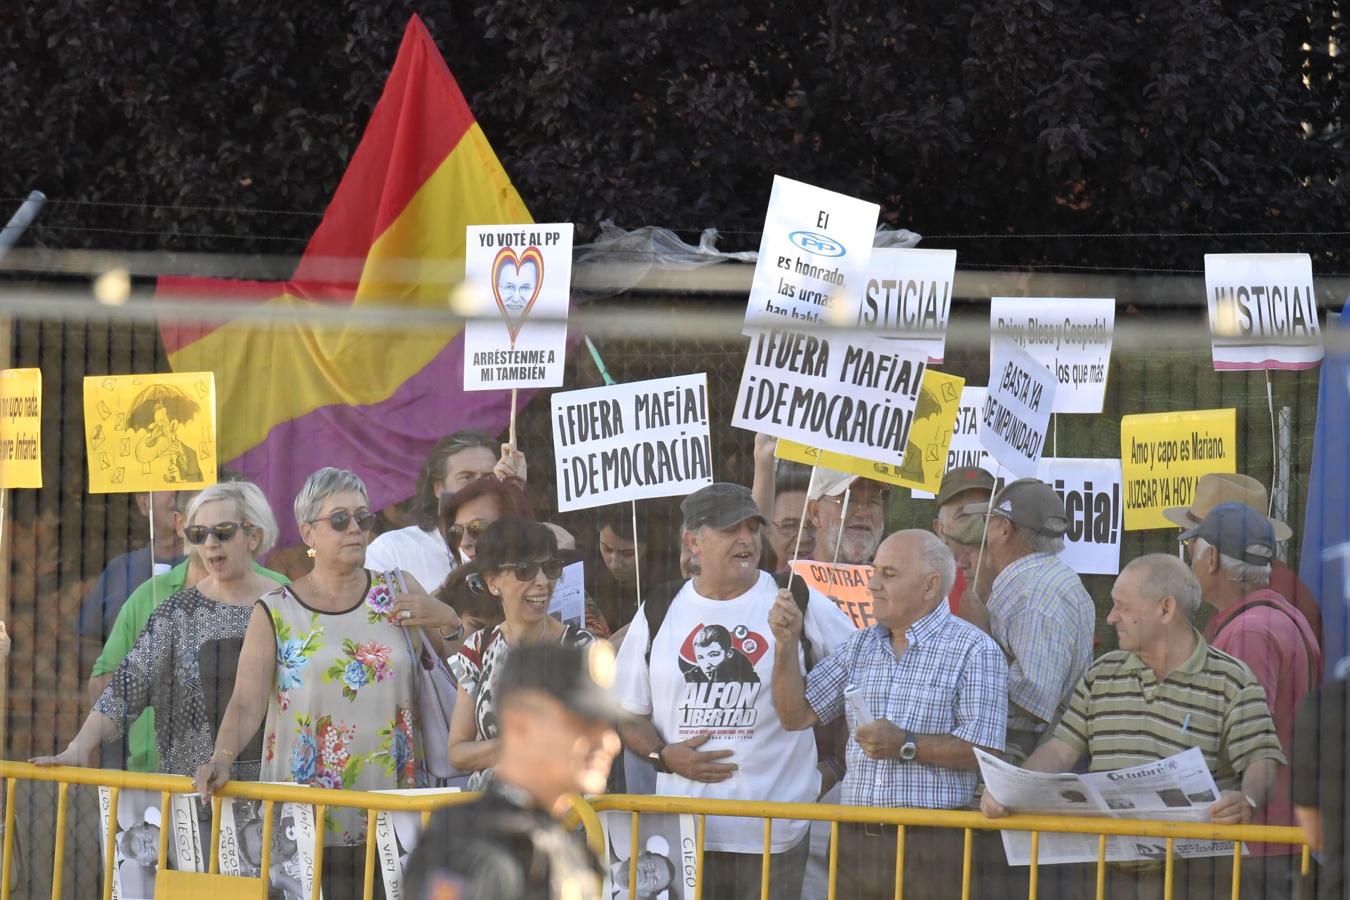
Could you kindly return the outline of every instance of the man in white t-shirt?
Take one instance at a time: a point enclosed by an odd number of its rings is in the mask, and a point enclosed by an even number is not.
[[[434,592],[444,581],[454,564],[447,542],[438,524],[439,501],[442,493],[453,493],[481,477],[493,474],[498,461],[498,444],[483,431],[465,429],[453,433],[439,440],[430,451],[419,475],[415,490],[417,524],[385,533],[373,540],[367,548],[365,566],[376,571],[400,569],[411,574],[426,590]]]
[[[651,639],[647,610],[638,611],[620,651],[617,662],[620,703],[633,717],[620,726],[626,746],[658,770],[656,794],[756,801],[814,802],[821,786],[813,733],[786,731],[773,708],[771,686],[775,649],[767,617],[780,593],[794,603],[792,592],[780,589],[771,575],[758,569],[764,520],[746,487],[718,482],[687,497],[682,504],[687,543],[700,562],[700,572],[677,593]],[[721,898],[759,895],[763,822],[755,818],[708,817],[705,835],[703,896]],[[809,841],[805,821],[774,821],[770,897],[799,898]],[[854,631],[851,621],[828,599],[813,591],[806,595],[805,632],[813,661],[829,654]]]

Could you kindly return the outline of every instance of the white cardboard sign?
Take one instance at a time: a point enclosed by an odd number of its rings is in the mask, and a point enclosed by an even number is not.
[[[467,227],[465,273],[468,300],[463,312],[474,317],[466,321],[464,343],[464,390],[469,391],[520,388],[558,387],[563,384],[572,259],[573,227],[572,223],[520,225],[474,226]]]
[[[1054,373],[1058,383],[1053,413],[1101,413],[1110,364],[1115,308],[1114,298],[1059,298],[993,297],[990,306],[991,352],[999,336],[1011,339]]]
[[[996,474],[997,464],[980,442],[978,425],[987,388],[966,386],[962,391],[960,403],[947,456],[944,472],[964,466],[980,466],[992,475]],[[914,488],[911,495],[916,499],[933,499],[935,494]]]
[[[878,205],[775,175],[747,308],[745,328],[778,327],[797,322],[853,322],[869,265],[879,211]]]
[[[900,465],[927,361],[923,349],[914,344],[855,332],[808,334],[777,329],[752,332],[732,423],[738,427],[877,462]]]
[[[1120,567],[1120,537],[1123,532],[1123,503],[1122,468],[1120,459],[1071,458],[1041,458],[1036,477],[1054,488],[1064,502],[1068,521],[1064,550],[1059,556],[1070,568],[1081,574],[1117,574]]]
[[[946,331],[949,317],[957,254],[955,250],[898,248],[878,248],[873,251],[859,307],[857,324],[860,329],[872,330],[885,336],[914,341],[923,345],[930,366],[944,361]]]
[[[551,403],[559,512],[633,500],[686,494],[712,483],[706,374],[698,373],[552,394]]]
[[[1042,456],[1056,389],[1056,381],[1053,373],[1009,339],[995,339],[990,378],[979,421],[980,442],[998,464],[1018,477],[1036,477],[1038,460]]]
[[[556,582],[548,611],[549,615],[556,615],[561,621],[581,627],[585,626],[585,600],[584,561],[578,561],[564,567],[561,577]]]
[[[1205,275],[1214,367],[1217,371],[1313,368],[1323,359],[1323,347],[1313,288],[1311,260],[1308,254],[1205,254]]]

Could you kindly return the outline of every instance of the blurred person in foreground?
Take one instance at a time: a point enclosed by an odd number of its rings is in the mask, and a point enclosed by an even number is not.
[[[648,594],[619,651],[620,702],[631,716],[619,725],[626,746],[656,769],[656,793],[701,798],[813,802],[823,786],[812,732],[789,732],[778,718],[769,688],[776,657],[768,616],[779,595],[797,605],[798,595],[780,588],[772,575],[759,569],[764,520],[746,487],[719,481],[683,499],[684,539],[697,559],[699,573],[680,587],[656,623],[649,622],[654,595]],[[748,897],[760,884],[764,830],[756,820],[709,816],[706,827],[703,890],[706,897]],[[809,668],[854,632],[851,622],[829,599],[812,590],[800,595],[805,610],[804,641],[793,650],[796,665]],[[771,899],[800,897],[809,841],[805,821],[774,821],[771,838]]]
[[[1097,659],[1078,683],[1053,737],[1035,750],[1023,765],[1029,770],[1054,773],[1074,771],[1086,755],[1090,772],[1103,772],[1154,762],[1195,746],[1200,750],[1221,793],[1208,812],[1213,823],[1244,824],[1265,804],[1285,760],[1260,684],[1245,663],[1211,646],[1192,625],[1201,603],[1199,583],[1183,562],[1172,556],[1151,553],[1127,564],[1115,581],[1108,623],[1117,631],[1120,648]],[[1232,856],[1174,860],[1175,897],[1230,897]],[[1165,867],[1159,862],[1107,865],[1107,896],[1162,897]],[[1070,867],[1062,874],[1081,897],[1095,896],[1096,864]],[[980,805],[987,815],[997,818],[1010,812],[987,790]]]
[[[378,790],[418,788],[420,756],[441,748],[423,748],[416,715],[415,681],[420,627],[439,656],[458,639],[460,622],[453,609],[425,594],[416,580],[400,572],[373,572],[364,567],[368,535],[375,522],[364,483],[350,470],[326,467],[310,475],[293,503],[300,536],[313,553],[314,569],[304,577],[263,595],[253,607],[239,659],[239,674],[208,761],[196,770],[195,789],[209,794],[230,780],[231,765],[264,725],[262,780],[337,789]],[[360,894],[367,820],[362,809],[329,808],[322,891],[331,900]]]
[[[1267,516],[1238,501],[1216,505],[1198,525],[1180,534],[1201,588],[1202,600],[1216,611],[1202,632],[1207,642],[1247,664],[1264,690],[1285,758],[1293,759],[1294,719],[1303,698],[1321,681],[1322,659],[1316,636],[1301,612],[1269,587],[1277,533]],[[1243,860],[1243,883],[1255,890],[1260,884],[1270,896],[1288,896],[1295,887],[1298,865],[1295,845],[1254,842],[1247,844],[1251,855]],[[1268,802],[1252,818],[1257,825],[1296,826],[1290,793],[1290,769],[1282,768]]]
[[[596,900],[600,895],[602,869],[581,834],[560,824],[575,795],[601,793],[620,745],[613,724],[619,712],[610,693],[615,673],[613,650],[603,641],[584,647],[539,642],[518,648],[504,663],[497,682],[500,735],[495,777],[482,795],[471,803],[438,809],[407,864],[403,896],[418,900],[460,897],[478,900],[516,900],[520,898],[558,898]]]
[[[1314,852],[1313,877],[1316,890],[1298,896],[1318,900],[1350,900],[1350,752],[1350,684],[1344,679],[1326,682],[1306,697],[1297,713],[1294,738],[1293,787],[1294,810],[1307,842]]]
[[[546,525],[513,516],[496,520],[478,539],[474,562],[465,565],[472,589],[486,592],[501,606],[502,622],[471,635],[448,664],[459,685],[451,723],[448,752],[451,764],[461,771],[474,773],[469,788],[479,790],[489,781],[500,751],[497,684],[503,664],[518,646],[550,642],[567,646],[585,646],[595,639],[588,631],[555,619],[548,611],[563,565],[558,556],[555,533]]]
[[[860,806],[958,809],[970,803],[978,780],[974,747],[993,753],[1001,752],[1006,724],[1007,666],[1000,648],[980,629],[953,616],[946,601],[957,569],[951,553],[936,535],[909,529],[889,536],[879,548],[870,584],[876,624],[854,633],[805,677],[791,661],[796,656],[803,616],[792,602],[779,598],[768,616],[777,645],[773,682],[774,705],[785,728],[797,731],[846,716],[849,733],[841,803]],[[843,823],[839,829],[838,890],[843,897],[891,897],[895,889],[897,826]],[[905,887],[907,896],[960,897],[960,879],[931,880],[933,871],[959,871],[962,849],[961,831],[913,826],[906,829]],[[856,687],[871,721],[861,721],[844,692]]]
[[[32,760],[37,765],[84,765],[101,742],[120,736],[148,709],[155,709],[153,724],[157,772],[189,776],[210,757],[219,714],[232,690],[239,651],[257,599],[277,584],[255,571],[255,560],[273,546],[279,529],[262,492],[249,482],[222,482],[202,490],[188,507],[184,535],[207,574],[192,586],[176,592],[149,615],[146,625],[112,673],[84,725],[62,754]],[[260,745],[253,746],[232,758],[231,777],[254,781],[259,777]]]
[[[1026,477],[1009,483],[987,503],[966,504],[956,529],[945,531],[950,546],[958,548],[958,561],[968,570],[975,589],[969,593],[973,622],[988,621],[988,631],[1009,658],[1009,710],[1005,752],[1014,763],[1026,757],[1052,731],[1054,722],[1092,658],[1097,608],[1077,574],[1060,559],[1068,521],[1063,502],[1047,483]]]
[[[442,584],[455,563],[444,534],[437,524],[442,495],[454,493],[479,478],[491,476],[498,463],[498,444],[485,432],[466,428],[441,438],[431,448],[418,475],[414,491],[415,524],[384,533],[371,541],[367,551],[367,567],[378,570],[400,569],[409,573],[430,591]]]

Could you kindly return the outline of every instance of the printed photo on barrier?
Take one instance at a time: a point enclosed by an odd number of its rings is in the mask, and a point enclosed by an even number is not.
[[[938,365],[944,361],[946,335],[957,255],[955,249],[875,248],[873,252],[859,308],[857,323],[859,329],[873,331],[883,336],[914,341],[922,345],[929,365]]]
[[[684,495],[713,482],[706,375],[699,373],[557,393],[550,397],[559,512],[602,506],[622,501]]]
[[[790,564],[793,571],[810,587],[830,598],[846,614],[858,629],[866,628],[875,623],[872,605],[872,597],[869,584],[874,567],[866,565],[832,564],[807,560],[793,560]]]
[[[1272,253],[1268,254],[1205,254],[1205,276],[1214,368],[1218,371],[1313,368],[1323,359],[1323,346],[1317,312],[1310,255],[1303,253]]]
[[[464,389],[468,391],[519,388],[558,387],[563,384],[574,228],[570,223],[551,224],[468,226],[466,237],[465,286],[455,297],[455,310],[471,317],[465,324],[464,349]]]
[[[85,377],[84,382],[84,419],[90,493],[109,493],[199,489],[216,482],[216,410],[213,372]]]
[[[775,453],[777,457],[811,465],[818,464],[827,468],[919,490],[926,486],[936,489],[942,481],[965,379],[928,369],[925,373],[907,441],[903,462],[899,466],[826,451],[785,439],[778,439]]]
[[[273,825],[268,878],[270,900],[306,900],[309,896],[315,873],[313,852],[315,831],[313,806],[306,804],[278,803],[273,805]],[[262,801],[227,797],[222,800],[219,853],[220,874],[259,878],[261,874],[264,829]]]
[[[0,370],[0,490],[8,488],[42,488],[41,437],[42,382],[40,368]]]
[[[634,863],[632,859],[632,814],[619,811],[605,811],[600,814],[607,838],[603,897],[607,900],[693,900],[695,895],[696,851],[694,817],[689,815],[644,814],[640,817],[637,862],[637,893],[629,894],[630,876]]]
[[[104,837],[111,817],[115,825],[112,897],[116,900],[152,900],[155,895],[156,874],[159,863],[159,842],[162,823],[161,794],[155,791],[137,790],[120,790],[116,811],[112,809],[111,788],[100,786],[98,790],[100,814],[100,838],[101,858],[106,859],[107,846]],[[175,844],[170,841],[171,852]]]
[[[903,461],[926,369],[926,356],[917,345],[856,332],[806,333],[771,329],[752,333],[731,425],[827,450],[896,466]]]
[[[997,339],[994,345],[989,384],[979,419],[979,441],[1003,469],[1019,477],[1036,477],[1039,459],[1043,454],[1056,388],[1055,375],[1009,339]]]
[[[1235,473],[1237,460],[1235,408],[1123,416],[1121,420],[1122,475],[1124,483],[1124,526],[1127,531],[1177,527],[1162,514],[1167,508],[1190,506],[1199,476],[1213,472]]]
[[[377,813],[374,831],[378,864],[383,882],[386,900],[400,900],[403,896],[403,878],[409,856],[416,847],[422,831],[422,816],[420,812],[399,812],[383,810]],[[451,793],[457,793],[459,788],[429,788],[423,789],[380,791],[375,792],[406,796],[416,796]]]
[[[1101,413],[1109,373],[1116,303],[1113,298],[992,297],[990,305],[991,363],[998,338],[1006,338],[1020,346],[1054,374],[1057,382],[1052,413]]]
[[[878,205],[775,175],[769,201],[745,319],[746,334],[753,329],[791,325],[791,321],[853,323],[869,267],[879,210]]]

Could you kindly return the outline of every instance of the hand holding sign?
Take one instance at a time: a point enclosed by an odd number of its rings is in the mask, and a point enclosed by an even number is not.
[[[775,601],[768,614],[768,622],[775,638],[779,645],[788,645],[799,640],[802,633],[804,623],[802,614],[789,590],[778,590]]]

